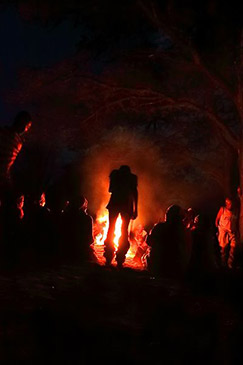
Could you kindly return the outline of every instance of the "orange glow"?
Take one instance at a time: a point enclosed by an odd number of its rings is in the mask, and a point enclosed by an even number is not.
[[[116,221],[114,236],[114,240],[113,241],[115,246],[116,252],[119,246],[119,240],[121,236],[121,233],[122,221],[120,213]]]
[[[32,121],[28,121],[30,122],[25,126],[24,132],[26,132],[30,129],[32,125]]]
[[[95,245],[104,245],[104,242],[107,236],[108,228],[108,211],[106,211],[98,217],[96,221],[95,234]]]
[[[104,242],[107,236],[109,224],[109,220],[108,211],[104,211],[97,219],[98,225],[98,227],[97,227],[100,232],[96,235],[95,236],[95,244],[100,245],[104,245]],[[122,222],[121,216],[119,213],[115,226],[114,237],[113,241],[115,249],[115,251],[117,251],[119,244],[119,240],[121,236],[121,232]]]
[[[95,239],[94,246],[96,253],[99,252],[98,256],[100,261],[104,261],[101,258],[100,251],[99,247],[104,245],[104,242],[107,236],[109,224],[109,219],[108,212],[109,211],[105,210],[99,214],[95,224],[94,235]],[[121,236],[122,220],[120,215],[119,213],[115,226],[114,237],[113,241],[115,250],[116,252],[119,246],[119,240]],[[131,243],[131,246],[129,250],[126,255],[126,262],[127,260],[131,261],[135,254],[135,248]],[[129,264],[129,266],[134,266],[133,264]]]
[[[42,207],[44,207],[46,203],[45,193],[43,192],[40,197],[39,201],[39,205]]]

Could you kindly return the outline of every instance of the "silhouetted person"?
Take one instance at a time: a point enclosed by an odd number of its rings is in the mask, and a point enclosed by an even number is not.
[[[236,225],[237,229],[236,230],[238,235],[237,239],[240,240],[240,223],[241,205],[242,195],[242,191],[241,187],[238,187],[237,189],[235,198],[233,204],[235,208],[235,213],[237,217],[237,220]]]
[[[11,168],[23,146],[24,140],[25,135],[30,128],[32,123],[30,114],[26,111],[22,111],[16,115],[13,125],[10,127],[5,127],[0,129],[0,196],[4,195],[6,191],[10,189],[11,182],[11,178],[10,174]]]
[[[238,186],[236,192],[235,206],[237,214],[238,214],[239,217],[240,214],[240,210],[242,195],[242,190],[240,186]]]
[[[23,225],[24,217],[24,209],[23,211],[24,203],[24,195],[20,194],[13,193],[9,193],[6,198],[4,207],[3,212],[3,231],[2,254],[2,258],[5,264],[12,266],[13,264],[15,265],[19,259],[24,245],[24,229]]]
[[[110,265],[114,256],[115,250],[113,243],[115,224],[119,214],[121,215],[122,221],[122,231],[116,256],[117,265],[121,268],[125,260],[127,251],[129,250],[130,244],[128,238],[128,227],[131,219],[136,219],[137,215],[137,204],[138,200],[137,183],[137,176],[131,173],[130,166],[123,165],[117,170],[113,170],[110,175],[110,180],[109,191],[111,195],[107,208],[109,212],[109,227],[107,237],[105,243],[104,257],[106,258],[106,264]]]
[[[241,210],[242,200],[243,202],[242,195],[242,190],[240,186],[238,186],[236,191],[236,195],[234,201],[235,210],[237,218],[237,222],[236,224],[237,228],[236,230],[237,242],[241,242],[240,232],[241,228],[241,226],[240,222],[242,222]],[[237,267],[242,266],[243,260],[243,252],[242,245],[240,244],[236,246],[235,262],[235,266]]]
[[[219,210],[215,222],[215,224],[218,229],[218,237],[219,245],[221,249],[221,258],[223,266],[228,266],[228,268],[232,268],[233,266],[234,257],[237,240],[237,216],[233,208],[232,200],[229,198],[225,198],[225,206],[222,206]],[[228,251],[229,248],[229,253]]]
[[[62,241],[63,230],[64,222],[64,214],[68,203],[66,199],[65,195],[63,191],[58,189],[56,186],[51,186],[48,190],[46,194],[46,207],[49,209],[50,213],[49,217],[50,221],[49,231],[50,243],[50,255],[52,255],[53,259],[57,258],[59,254]]]
[[[195,212],[193,208],[190,207],[184,211],[184,216],[183,221],[184,227],[187,229],[185,230],[186,238],[187,258],[188,262],[190,261],[191,253],[192,253],[193,237],[193,233],[194,231],[197,227],[198,217]]]
[[[93,250],[92,245],[94,241],[93,236],[93,219],[87,212],[88,203],[87,199],[83,196],[78,196],[71,199],[69,205],[64,214],[64,227],[65,231],[64,236],[64,240],[62,244],[62,254],[64,258],[76,263],[80,263],[90,261],[97,261]]]
[[[31,210],[27,216],[27,220],[29,248],[34,256],[34,264],[47,264],[54,254],[57,254],[55,247],[55,243],[53,242],[55,238],[52,225],[51,216],[50,210],[46,207],[46,199],[45,194],[43,191],[37,198],[34,202],[33,207],[32,205]]]
[[[185,229],[182,220],[182,209],[176,205],[172,205],[167,209],[165,222],[161,222],[155,225],[147,238],[147,242],[151,249],[148,259],[148,269],[153,275],[177,276],[185,272],[186,261],[186,248]]]
[[[191,275],[199,275],[211,272],[213,270],[216,268],[216,259],[214,249],[214,241],[213,237],[214,237],[213,231],[209,219],[206,215],[201,215],[201,214],[197,216],[196,227],[192,232],[192,252],[189,267],[189,271]]]
[[[183,222],[186,228],[192,231],[193,230],[196,228],[196,224],[195,221],[196,215],[193,209],[191,207],[189,208],[185,211],[185,219],[184,217]]]

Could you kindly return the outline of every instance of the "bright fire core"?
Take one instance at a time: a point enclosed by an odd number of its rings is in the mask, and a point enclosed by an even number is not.
[[[103,249],[105,240],[107,236],[109,224],[109,218],[108,211],[104,211],[98,217],[96,221],[95,228],[95,235],[94,233],[95,239],[94,248],[99,261],[104,263],[103,253]],[[121,236],[122,220],[120,215],[119,213],[115,226],[114,238],[113,240],[115,251],[117,251],[119,244],[119,240]],[[138,266],[131,262],[135,254],[134,249],[132,243],[130,247],[130,248],[126,255],[126,259],[125,263],[129,266],[131,267]]]

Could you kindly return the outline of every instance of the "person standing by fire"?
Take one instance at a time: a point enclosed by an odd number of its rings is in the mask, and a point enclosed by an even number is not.
[[[20,111],[16,116],[13,125],[9,127],[0,128],[0,196],[2,197],[12,188],[11,173],[11,169],[14,163],[22,148],[25,138],[25,136],[32,124],[31,118],[30,114],[26,111]]]
[[[115,226],[119,213],[121,215],[122,223],[122,230],[118,249],[116,253],[116,259],[117,265],[120,269],[122,267],[126,257],[126,253],[128,252],[130,245],[128,237],[128,227],[131,219],[134,220],[137,218],[137,205],[138,201],[137,180],[137,176],[131,173],[130,167],[126,165],[122,165],[119,169],[113,170],[109,176],[110,180],[109,191],[111,195],[107,208],[109,212],[109,227],[105,243],[104,256],[106,260],[106,265],[110,265],[115,254],[115,250],[113,242]]]
[[[11,222],[12,214],[10,207],[12,208],[13,202],[16,198],[14,188],[14,186],[11,175],[11,170],[14,163],[21,150],[25,140],[25,136],[32,124],[31,117],[27,111],[22,111],[17,114],[11,127],[1,127],[0,130],[0,192],[1,210],[0,225],[2,225],[0,234],[1,234],[0,240],[8,242],[8,235],[11,231],[14,225],[13,223],[7,225],[6,222]],[[23,211],[21,207],[23,204],[23,197],[20,198],[17,209],[20,216],[18,217],[21,221],[23,217]],[[6,232],[8,228],[10,232]],[[16,230],[15,235],[16,237]]]
[[[218,229],[218,237],[219,245],[221,249],[221,254],[222,266],[226,266],[227,263],[228,268],[232,268],[233,264],[236,245],[237,237],[237,216],[233,208],[233,204],[231,198],[225,198],[225,206],[222,206],[219,210],[215,222],[215,224]],[[229,245],[230,248],[227,261],[227,249]]]

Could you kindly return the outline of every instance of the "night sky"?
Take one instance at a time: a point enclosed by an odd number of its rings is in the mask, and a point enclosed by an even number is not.
[[[138,1],[125,1],[114,4],[110,1],[84,1],[80,3],[76,1],[16,1],[2,2],[0,14],[0,70],[1,74],[0,97],[1,125],[10,124],[17,112],[25,108],[33,115],[33,127],[16,165],[23,186],[27,189],[38,181],[45,189],[64,175],[68,167],[74,164],[83,177],[81,187],[91,201],[91,209],[95,212],[104,204],[106,185],[97,190],[97,180],[102,181],[107,178],[110,169],[127,162],[140,177],[140,189],[150,202],[141,207],[142,212],[148,211],[148,205],[152,205],[155,212],[173,202],[186,206],[194,204],[200,206],[216,192],[218,202],[233,186],[226,175],[234,155],[221,136],[209,122],[202,108],[212,111],[236,135],[241,129],[235,107],[225,91],[216,86],[195,64],[190,48],[197,50],[205,67],[233,92],[237,89],[234,66],[238,56],[238,48],[241,23],[240,9],[232,2],[212,0],[208,1],[168,1],[160,2]],[[176,108],[166,109],[162,107],[168,98],[176,102],[184,98],[197,105],[199,109]],[[26,184],[23,177],[31,174],[33,179]],[[42,176],[35,166],[43,165]],[[158,219],[155,213],[151,213],[152,219]],[[161,100],[157,105],[154,101],[155,97]]]
[[[110,1],[102,2],[102,7],[98,1],[84,2],[80,5],[76,1],[70,2],[70,9],[65,1],[55,2],[50,2],[18,1],[3,1],[0,13],[1,71],[1,122],[10,119],[15,112],[12,105],[8,108],[4,99],[5,90],[18,88],[18,73],[22,68],[37,69],[53,68],[59,62],[84,52],[90,52],[91,72],[95,75],[100,75],[108,68],[114,67],[123,54],[146,51],[151,50],[151,57],[166,50],[170,50],[176,45],[170,34],[166,34],[166,29],[156,27],[141,11],[143,2],[122,2],[115,5]],[[234,2],[220,1],[200,1],[195,4],[191,1],[173,1],[175,8],[175,19],[180,27],[192,38],[198,48],[205,55],[212,58],[217,67],[217,53],[223,53],[230,42],[235,40],[237,30],[241,25],[240,7],[234,6]],[[158,2],[158,8],[164,10],[169,3],[168,1]],[[221,64],[228,61],[225,54]]]
[[[1,51],[0,55],[1,63],[1,87],[0,92],[3,96],[6,89],[14,89],[18,88],[18,73],[22,68],[41,69],[48,67],[54,67],[56,63],[66,58],[73,56],[77,51],[77,44],[85,31],[80,24],[75,29],[71,20],[63,20],[58,26],[41,26],[38,22],[31,23],[24,20],[17,8],[12,5],[7,7],[0,12],[0,33]],[[1,97],[1,122],[11,119],[18,108],[18,106],[13,110],[7,109],[3,100],[4,96]]]

